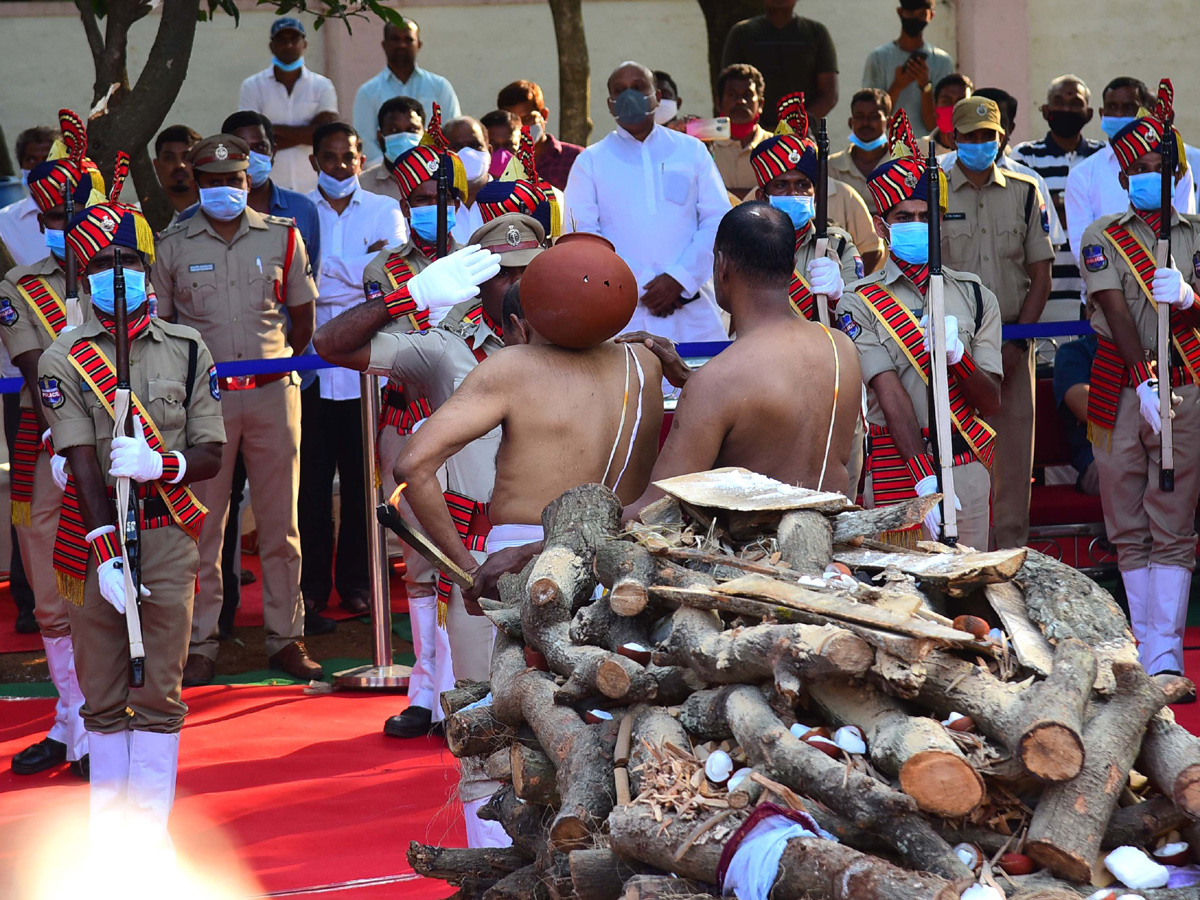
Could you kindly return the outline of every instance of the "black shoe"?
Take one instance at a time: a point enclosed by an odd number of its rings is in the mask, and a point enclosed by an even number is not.
[[[306,612],[304,622],[304,632],[305,636],[323,635],[334,631],[337,626],[337,622],[322,615],[316,612]]]
[[[385,735],[398,738],[413,738],[426,736],[431,733],[432,726],[432,711],[427,708],[416,706],[411,706],[403,712],[386,720],[383,731]]]
[[[70,762],[69,767],[71,774],[86,782],[90,782],[90,760],[89,755],[85,754],[80,760]]]
[[[362,616],[370,614],[369,594],[359,592],[355,592],[345,596],[341,596],[339,602],[340,608],[344,611],[353,616]]]
[[[32,610],[23,610],[18,613],[15,625],[16,632],[22,634],[34,634],[39,632],[39,626]]]
[[[255,583],[257,579],[256,575],[251,571],[247,569],[241,569],[239,575],[239,580],[241,585],[244,586]]]
[[[13,756],[11,766],[14,773],[20,775],[26,775],[35,774],[61,765],[66,762],[66,745],[50,738],[46,738]]]

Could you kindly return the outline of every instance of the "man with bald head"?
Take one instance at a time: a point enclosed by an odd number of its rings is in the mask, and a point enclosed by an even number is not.
[[[626,62],[616,68],[608,79],[608,106],[619,127],[581,153],[571,169],[566,191],[565,230],[600,234],[609,240],[631,268],[639,286],[639,301],[628,328],[647,331],[675,341],[712,341],[727,337],[714,296],[712,280],[713,246],[719,222],[730,206],[723,182],[704,144],[689,136],[656,124],[654,113],[660,99],[652,72],[639,62]]]
[[[482,217],[475,208],[475,198],[480,189],[492,179],[489,173],[492,148],[487,131],[478,119],[468,116],[459,116],[444,123],[441,128],[450,150],[456,153],[461,160],[466,174],[468,189],[453,232],[455,239],[465,245],[472,233],[484,224]]]

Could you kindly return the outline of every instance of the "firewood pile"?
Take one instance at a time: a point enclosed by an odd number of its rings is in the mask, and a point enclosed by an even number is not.
[[[721,853],[757,810],[801,810],[817,828],[786,842],[771,895],[776,900],[985,900],[1014,895],[1026,900],[1137,897],[1166,900],[1200,897],[1200,889],[1165,886],[1200,855],[1200,741],[1176,724],[1168,705],[1192,689],[1186,678],[1145,674],[1121,610],[1104,590],[1069,566],[1031,550],[982,552],[919,542],[914,551],[879,542],[879,534],[921,522],[936,496],[877,510],[860,510],[841,495],[790,488],[744,470],[724,469],[660,483],[669,496],[643,511],[640,522],[622,524],[620,502],[605,488],[591,484],[568,492],[544,510],[545,548],[522,573],[501,579],[501,602],[483,601],[497,632],[489,684],[463,684],[442,696],[449,748],[459,758],[476,757],[502,786],[480,814],[504,826],[512,848],[452,849],[412,843],[408,856],[416,872],[454,884],[460,900],[674,898],[720,894]]]

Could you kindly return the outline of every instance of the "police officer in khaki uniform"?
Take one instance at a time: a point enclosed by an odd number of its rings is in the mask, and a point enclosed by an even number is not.
[[[1197,289],[1200,285],[1200,217],[1171,212],[1171,261],[1161,269],[1155,263],[1155,248],[1160,222],[1162,151],[1168,140],[1176,143],[1177,159],[1182,157],[1183,143],[1169,126],[1170,84],[1163,82],[1154,114],[1137,119],[1114,136],[1112,143],[1131,202],[1126,212],[1102,217],[1086,228],[1081,247],[1082,271],[1088,294],[1088,314],[1099,340],[1089,391],[1088,425],[1098,467],[1107,535],[1115,546],[1142,663],[1150,674],[1183,672],[1183,635],[1196,552],[1195,514],[1200,487],[1200,330],[1196,327]],[[1167,375],[1158,358],[1157,307],[1170,306],[1172,345],[1169,366],[1172,390],[1179,399],[1173,410],[1174,492],[1164,492],[1160,485],[1161,448],[1158,379]]]
[[[220,363],[279,358],[303,353],[312,335],[316,290],[303,241],[292,220],[262,215],[248,207],[248,146],[238,138],[220,133],[197,143],[188,154],[200,192],[200,211],[191,219],[168,228],[159,241],[159,260],[154,269],[161,317],[197,328]],[[322,668],[309,657],[302,639],[304,609],[299,585],[300,555],[297,520],[300,425],[299,381],[294,371],[220,378],[227,435],[220,472],[203,486],[201,498],[210,511],[200,542],[201,565],[185,684],[207,684],[214,676],[219,615],[222,607],[221,546],[228,513],[232,475],[239,449],[246,467],[259,538],[267,651],[271,666],[303,681],[322,678]]]
[[[889,257],[881,270],[847,288],[837,308],[837,325],[854,340],[868,393],[869,452],[864,496],[868,507],[883,506],[936,492],[937,482],[929,440],[927,290],[929,281],[928,182],[903,109],[893,118],[894,156],[872,173],[869,186],[877,207],[885,212],[874,220],[879,233],[890,245]],[[954,488],[961,510],[957,517],[960,541],[969,547],[987,548],[989,524],[988,504],[993,437],[979,415],[994,412],[1000,400],[1000,312],[996,297],[975,275],[943,268],[949,375],[952,395],[965,401],[965,413],[954,421]],[[925,537],[938,540],[941,524],[940,511],[936,506],[925,521]],[[914,547],[919,531],[915,527],[886,535],[893,542]]]
[[[137,815],[153,840],[167,842],[166,827],[174,797],[180,731],[187,708],[181,700],[182,673],[187,653],[203,508],[189,487],[217,473],[225,438],[215,367],[204,341],[195,330],[151,317],[145,276],[154,255],[152,231],[137,210],[110,202],[87,208],[72,221],[65,240],[77,255],[92,298],[93,314],[82,326],[60,335],[39,360],[39,394],[57,448],[67,456],[75,489],[64,501],[55,564],[69,607],[79,680],[85,700],[83,714],[90,740],[92,834],[108,837],[130,827],[126,815]],[[145,654],[145,686],[129,690],[129,642],[125,610],[136,598],[127,595],[113,499],[118,477],[127,477],[141,499],[141,625]],[[116,384],[114,328],[115,262],[118,258],[124,274],[133,411],[132,436],[113,438]]]
[[[943,264],[976,275],[996,294],[1003,324],[1032,324],[1039,320],[1049,295],[1054,250],[1050,240],[1048,211],[1034,178],[998,168],[994,163],[1003,133],[998,105],[988,98],[970,97],[956,103],[952,114],[959,156],[949,175],[948,209],[942,228]],[[1028,340],[1005,341],[1001,349],[1004,373],[1000,409],[987,420],[996,433],[996,450],[992,476],[992,510],[997,548],[1022,547],[1028,539],[1034,415],[1034,347]]]

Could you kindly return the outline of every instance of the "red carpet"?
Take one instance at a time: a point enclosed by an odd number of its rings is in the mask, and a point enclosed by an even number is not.
[[[404,696],[361,693],[306,696],[300,687],[205,687],[184,691],[191,710],[183,733],[177,799],[171,832],[183,857],[202,859],[206,870],[229,871],[246,868],[255,886],[240,896],[283,894],[302,897],[323,895],[332,885],[361,880],[367,883],[337,889],[338,898],[433,900],[453,892],[443,884],[415,877],[404,855],[410,840],[464,846],[460,807],[448,805],[458,779],[453,760],[441,740],[396,741],[380,734],[383,720],[406,706]],[[8,757],[43,735],[51,720],[52,706],[49,700],[0,701],[0,896],[15,896],[6,887],[16,870],[21,841],[37,828],[37,819],[74,804],[86,804],[86,788],[63,770],[38,776],[14,777],[8,766]]]

